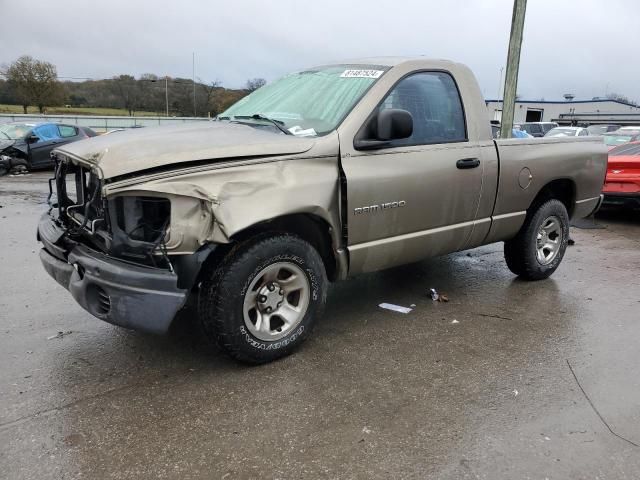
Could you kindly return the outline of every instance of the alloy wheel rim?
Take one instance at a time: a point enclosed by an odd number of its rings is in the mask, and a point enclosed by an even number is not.
[[[306,275],[301,268],[290,262],[279,262],[267,266],[256,275],[250,284],[244,297],[243,308],[243,314],[245,326],[254,337],[264,341],[274,341],[284,337],[297,327],[303,319],[309,305],[310,293],[310,285]]]
[[[557,256],[561,247],[563,239],[562,229],[560,219],[556,216],[550,216],[544,220],[541,224],[536,237],[536,257],[538,262],[542,265],[547,265],[553,261]]]

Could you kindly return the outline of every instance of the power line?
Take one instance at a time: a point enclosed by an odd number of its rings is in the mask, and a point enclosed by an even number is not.
[[[90,77],[82,77],[60,76],[55,77],[59,80],[73,80],[96,81],[115,80],[119,80],[118,76],[102,78]],[[165,76],[157,79],[153,79],[137,78],[133,77],[133,81],[144,81],[152,83],[157,83],[165,81]],[[174,79],[170,77],[166,77],[168,81],[175,84],[179,84],[192,85],[193,81],[189,80],[180,80]],[[5,77],[9,77],[5,72],[0,72],[0,76]]]

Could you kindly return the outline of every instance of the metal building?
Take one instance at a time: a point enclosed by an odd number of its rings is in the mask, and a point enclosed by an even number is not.
[[[514,123],[549,121],[557,122],[564,125],[603,124],[640,125],[640,107],[616,100],[604,99],[595,99],[593,100],[549,101],[536,101],[520,100],[516,101],[514,119]],[[485,100],[490,120],[500,121],[502,113],[502,100]]]

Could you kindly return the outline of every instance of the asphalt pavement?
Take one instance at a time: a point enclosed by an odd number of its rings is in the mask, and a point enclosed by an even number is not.
[[[603,212],[597,218],[600,229],[571,229],[575,245],[570,247],[560,268],[550,280],[529,283],[518,280],[506,269],[500,243],[349,280],[331,287],[326,314],[307,343],[293,356],[264,366],[249,367],[233,362],[201,340],[189,323],[188,313],[170,336],[158,337],[129,331],[103,323],[86,313],[41,268],[35,234],[36,221],[45,210],[48,172],[0,178],[0,479],[235,479],[346,478],[369,479],[640,479],[640,213]],[[380,308],[382,302],[414,308],[408,315]],[[447,295],[450,302],[433,302],[428,294],[429,287]]]

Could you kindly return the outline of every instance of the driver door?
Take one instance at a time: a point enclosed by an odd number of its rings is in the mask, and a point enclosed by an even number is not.
[[[350,151],[349,155],[342,155],[342,167],[346,177],[347,195],[348,250],[350,257],[350,273],[367,272],[420,260],[429,257],[462,249],[469,240],[478,208],[481,193],[483,166],[479,143],[469,139],[460,95],[451,75],[441,71],[411,73],[397,82],[378,106],[378,111],[389,108],[400,109],[410,112],[413,119],[413,133],[409,138],[394,140],[380,149],[356,151],[352,145],[341,144],[341,151]]]
[[[56,146],[62,142],[57,125],[53,124],[43,124],[33,129],[32,134],[38,137],[38,141],[34,143],[29,144],[31,166],[36,168],[48,166],[52,164],[50,157],[50,153]]]

